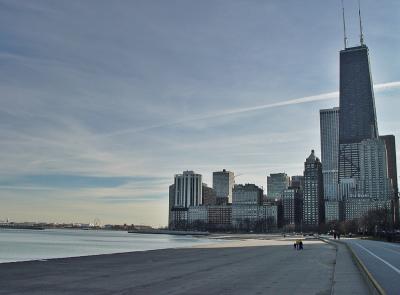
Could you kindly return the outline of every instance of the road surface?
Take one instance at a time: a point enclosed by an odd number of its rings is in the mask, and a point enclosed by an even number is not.
[[[381,286],[388,294],[399,295],[400,293],[400,244],[369,240],[349,239],[341,239],[349,244],[355,253],[361,260],[375,279],[376,279]]]

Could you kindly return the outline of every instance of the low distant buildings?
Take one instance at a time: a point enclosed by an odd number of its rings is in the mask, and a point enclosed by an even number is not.
[[[213,206],[209,206],[207,207],[208,211],[208,227],[211,229],[219,230],[230,229],[232,224],[232,206],[230,205],[215,205]]]
[[[263,190],[254,184],[247,184],[243,185],[235,185],[233,191],[232,214],[232,226],[237,229],[249,231],[249,230],[262,231],[267,231],[277,227],[278,217],[277,207],[270,205],[263,205]]]
[[[214,190],[203,184],[201,189],[202,197],[202,201],[198,200],[198,184],[202,176],[191,171],[186,171],[182,174],[176,174],[174,184],[170,186],[169,225],[169,229],[187,229],[210,230],[242,230],[269,231],[276,228],[278,223],[278,210],[276,205],[270,204],[263,204],[263,190],[254,184],[236,185],[232,191],[232,204],[225,202],[218,204],[218,199],[229,199],[225,197],[218,198]]]
[[[232,204],[235,205],[261,205],[263,200],[263,190],[254,184],[244,184],[246,185],[238,184],[240,185],[235,185],[233,191],[233,200]]]
[[[207,224],[208,222],[208,213],[207,206],[192,206],[188,208],[188,224]]]

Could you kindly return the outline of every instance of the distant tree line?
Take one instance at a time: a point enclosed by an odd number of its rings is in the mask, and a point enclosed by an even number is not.
[[[377,209],[371,210],[367,213],[360,219],[356,219],[339,222],[337,221],[333,221],[322,225],[319,232],[327,232],[331,230],[334,230],[341,233],[345,235],[354,234],[368,236],[372,236],[378,238],[385,239],[391,241],[400,239],[399,234],[396,234],[395,227],[393,222],[391,210],[386,208]]]

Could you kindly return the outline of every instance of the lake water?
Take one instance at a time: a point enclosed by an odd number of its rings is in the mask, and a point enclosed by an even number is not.
[[[211,240],[204,237],[179,236],[150,234],[133,234],[121,231],[87,230],[54,229],[38,230],[30,230],[0,229],[0,263],[33,260],[56,258],[80,256],[116,253],[170,248],[185,247],[196,245],[214,243],[219,242],[216,240]]]

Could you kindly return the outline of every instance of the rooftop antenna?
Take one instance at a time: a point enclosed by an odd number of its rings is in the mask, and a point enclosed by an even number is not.
[[[343,0],[341,0],[342,8],[342,14],[343,22],[344,38],[344,47],[346,50],[347,46],[347,40],[346,31],[345,16],[344,7]]]
[[[364,45],[364,39],[362,25],[361,11],[360,0],[358,0],[358,6],[359,10],[358,11],[359,15],[359,19],[360,35],[360,44],[363,45]]]

